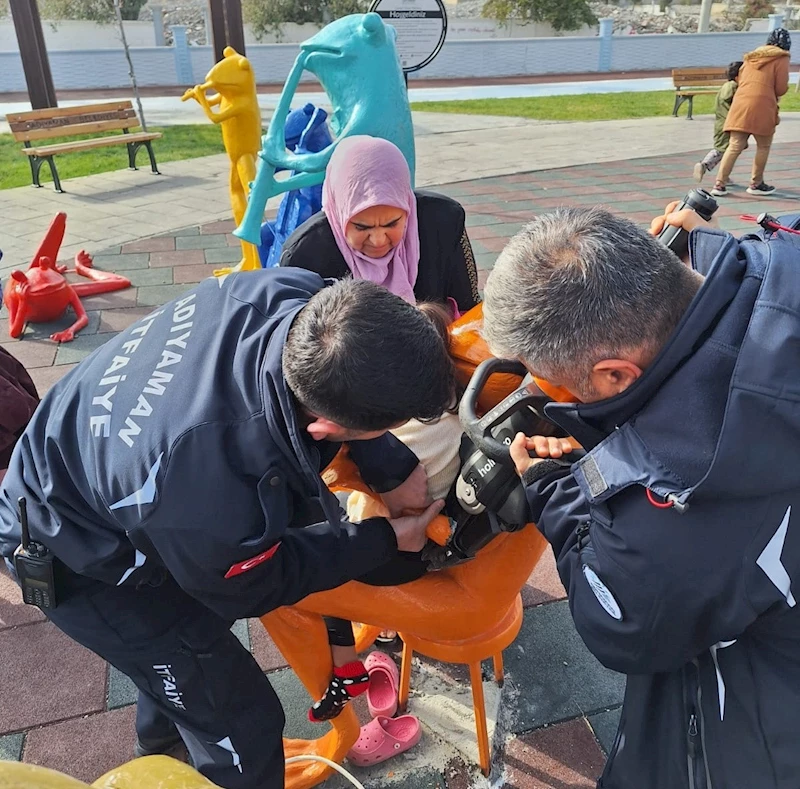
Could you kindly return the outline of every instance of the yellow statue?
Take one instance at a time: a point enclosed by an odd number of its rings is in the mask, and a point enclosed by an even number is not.
[[[91,789],[218,789],[218,787],[188,765],[166,756],[147,756],[129,762],[111,770],[91,784]],[[4,789],[89,789],[89,785],[51,769],[23,763],[0,761],[0,786]]]
[[[182,97],[182,101],[196,99],[211,122],[221,125],[223,142],[231,163],[229,190],[234,219],[238,227],[245,213],[251,182],[255,180],[257,155],[261,145],[262,132],[260,110],[258,105],[255,78],[251,65],[245,57],[240,55],[231,47],[225,47],[223,59],[214,65],[206,76],[205,82],[187,90]],[[255,270],[261,268],[257,247],[247,242],[241,241],[243,258],[237,266],[214,271],[218,276],[238,271]],[[218,91],[213,96],[206,96],[209,90]],[[216,113],[211,108],[216,106],[220,107]]]

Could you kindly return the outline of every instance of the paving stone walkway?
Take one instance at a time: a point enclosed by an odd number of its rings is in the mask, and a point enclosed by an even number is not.
[[[124,170],[69,179],[64,182],[65,194],[56,194],[48,183],[41,189],[22,187],[0,191],[0,249],[5,253],[0,265],[0,277],[5,277],[10,266],[18,267],[35,252],[45,227],[58,210],[69,214],[63,252],[72,255],[81,248],[120,245],[194,224],[202,224],[230,217],[227,189],[230,162],[223,154],[161,164],[162,176],[153,176],[145,169],[135,172]],[[707,147],[712,137],[713,118],[705,116],[688,123],[684,118],[660,117],[632,120],[581,122],[549,122],[510,117],[479,116],[414,112],[418,187],[422,187],[493,176],[523,173],[658,155],[671,162],[672,155]],[[775,143],[800,142],[800,113],[784,113]],[[772,155],[767,177],[778,180],[782,162]],[[546,175],[533,179],[540,189],[549,186]],[[685,170],[671,174],[682,183]],[[783,177],[788,179],[793,171],[787,168]],[[279,197],[270,204],[277,207]]]
[[[525,620],[518,640],[506,653],[507,681],[503,694],[498,735],[494,779],[503,774],[504,786],[519,789],[592,789],[614,737],[624,686],[623,678],[602,668],[587,652],[575,631],[549,551],[524,588]],[[86,781],[132,757],[134,693],[130,680],[58,632],[37,610],[21,605],[17,588],[0,570],[0,757],[54,767]],[[697,152],[456,182],[437,188],[463,202],[483,284],[503,244],[534,214],[562,205],[604,205],[645,225],[669,200],[683,195],[691,187],[690,174]],[[91,320],[73,343],[56,346],[47,337],[70,322],[29,327],[23,339],[1,343],[27,366],[42,393],[102,343],[157,306],[187,290],[221,264],[238,261],[239,251],[230,220],[221,220],[97,251],[96,266],[126,274],[134,284],[131,289],[84,300]],[[774,145],[771,159],[781,191],[769,200],[748,197],[740,185],[722,204],[719,213],[720,226],[736,232],[753,227],[740,219],[740,214],[795,211],[800,209],[800,142]],[[486,785],[456,752],[446,766],[429,733],[418,754],[369,774],[368,786],[391,783],[392,774],[405,775],[398,786],[455,789]],[[268,673],[286,708],[288,736],[316,734],[304,720],[309,699],[257,620],[236,623],[235,632]],[[454,681],[464,682],[460,669],[428,665],[421,670],[441,670]],[[751,159],[743,157],[735,175],[744,184]],[[345,786],[332,778],[329,787]]]

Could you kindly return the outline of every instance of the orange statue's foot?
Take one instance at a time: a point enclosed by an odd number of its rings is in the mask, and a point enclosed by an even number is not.
[[[343,761],[347,753],[359,736],[360,728],[355,712],[348,707],[333,722],[333,728],[317,740],[302,740],[284,739],[284,753],[286,760],[293,756],[310,755],[322,756],[338,764]],[[332,768],[320,762],[309,760],[286,765],[285,789],[308,789],[318,784],[334,772]]]

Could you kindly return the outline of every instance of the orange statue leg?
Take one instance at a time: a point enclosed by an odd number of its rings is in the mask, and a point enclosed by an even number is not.
[[[498,536],[470,562],[444,571],[429,574],[411,583],[393,587],[374,587],[352,581],[336,589],[311,595],[293,606],[281,608],[263,617],[262,621],[280,650],[313,698],[318,698],[327,686],[332,670],[332,660],[322,615],[339,617],[367,624],[367,632],[373,632],[375,627],[396,630],[432,640],[455,641],[473,637],[488,629],[510,606],[546,547],[544,539],[532,524],[519,532]],[[358,737],[359,725],[350,706],[333,722],[333,731],[314,741],[289,741],[285,743],[287,756],[302,752],[319,754],[339,763]],[[302,770],[300,765],[293,765],[287,770],[286,789],[307,789],[323,780],[330,772],[321,765],[310,765]]]
[[[290,607],[284,607],[265,615],[261,620],[282,653],[291,663],[292,667],[312,698],[317,699],[324,693],[332,673],[332,662],[326,627],[320,616]],[[353,708],[349,704],[340,715],[331,722],[333,729],[314,741],[284,739],[285,758],[307,754],[323,756],[339,764],[360,735],[360,725]],[[286,766],[286,789],[307,789],[321,782],[333,772],[331,768],[319,762],[309,761]]]

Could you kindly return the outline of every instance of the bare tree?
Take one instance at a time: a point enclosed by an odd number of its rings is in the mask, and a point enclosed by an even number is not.
[[[124,28],[122,12],[122,0],[112,0],[124,51],[129,68],[129,75],[142,128],[146,133],[147,127],[137,83],[132,59]]]

